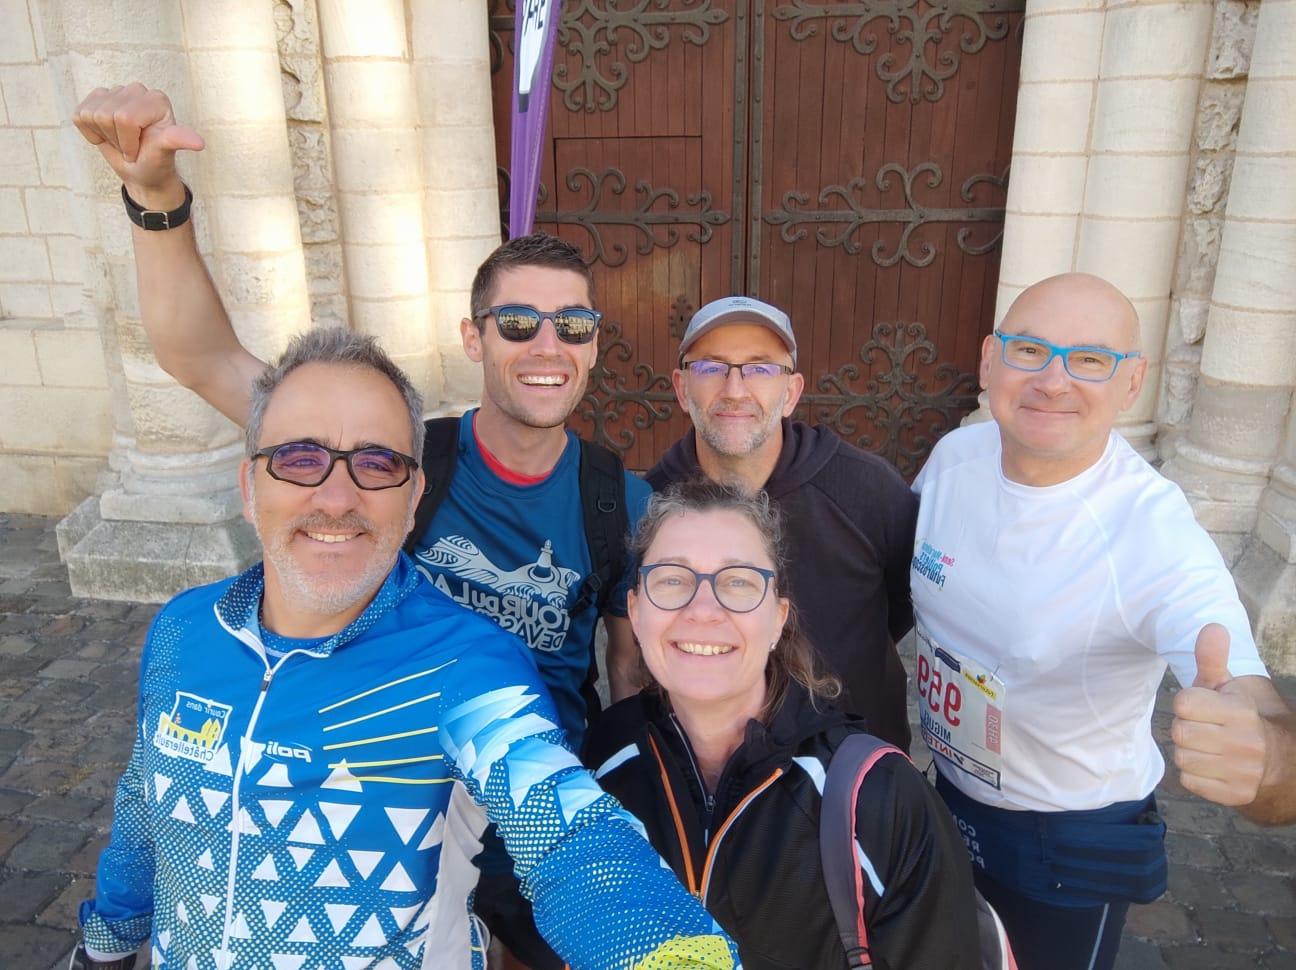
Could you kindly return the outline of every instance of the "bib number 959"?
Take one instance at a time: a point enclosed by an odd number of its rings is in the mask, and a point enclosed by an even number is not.
[[[960,720],[958,713],[962,706],[962,693],[957,683],[952,679],[946,681],[940,668],[933,669],[928,657],[920,653],[917,659],[917,689],[920,702],[925,704],[931,712],[941,714],[946,722],[953,727],[959,726]]]

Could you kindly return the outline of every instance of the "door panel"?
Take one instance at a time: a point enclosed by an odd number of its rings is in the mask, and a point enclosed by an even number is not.
[[[892,460],[907,476],[914,473],[936,439],[975,406],[977,349],[991,326],[1019,65],[1023,0],[873,0],[857,3],[810,0],[580,0],[564,3],[536,225],[580,245],[590,262],[607,322],[589,392],[572,425],[622,451],[629,467],[646,468],[688,427],[669,387],[683,325],[696,306],[729,293],[751,293],[788,309],[796,329],[807,390],[799,413]],[[512,27],[512,3],[495,0],[491,18],[497,146],[506,205]]]

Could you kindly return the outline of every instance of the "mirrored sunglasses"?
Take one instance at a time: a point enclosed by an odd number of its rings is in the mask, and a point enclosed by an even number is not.
[[[602,317],[601,312],[585,307],[569,307],[549,312],[543,312],[532,306],[520,304],[506,304],[490,307],[474,316],[477,320],[494,315],[498,332],[503,339],[515,342],[523,342],[533,339],[546,319],[552,321],[559,340],[571,344],[586,344],[593,340]]]

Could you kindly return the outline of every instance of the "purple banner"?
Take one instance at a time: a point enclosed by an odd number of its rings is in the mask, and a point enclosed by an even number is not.
[[[537,192],[540,174],[544,136],[548,110],[555,43],[561,12],[561,0],[517,0],[516,14],[514,90],[511,133],[509,235],[513,238],[530,233],[533,228]]]

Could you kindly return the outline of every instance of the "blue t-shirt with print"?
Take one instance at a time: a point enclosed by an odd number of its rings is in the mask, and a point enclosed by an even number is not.
[[[570,430],[567,445],[549,477],[535,485],[516,485],[500,479],[487,465],[474,439],[471,411],[460,422],[457,464],[448,491],[419,543],[415,559],[419,567],[443,593],[520,637],[529,647],[543,681],[549,689],[571,744],[579,750],[586,726],[586,704],[579,691],[587,675],[597,616],[593,605],[573,616],[569,612],[592,568],[579,491],[580,441]],[[628,518],[632,529],[644,510],[652,490],[638,477],[626,472],[625,488]],[[623,617],[632,570],[628,569],[609,601],[607,613]]]

